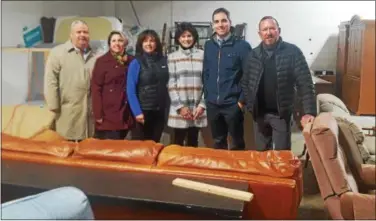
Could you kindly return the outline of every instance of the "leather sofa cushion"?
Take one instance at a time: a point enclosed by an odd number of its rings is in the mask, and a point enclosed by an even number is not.
[[[162,150],[163,146],[162,144],[151,141],[124,140],[103,140],[91,138],[88,138],[79,143],[79,145],[74,154],[75,157],[81,157],[85,158],[106,160],[117,161],[123,161],[132,163],[145,164],[150,165],[155,163],[158,155],[161,150]]]
[[[58,140],[49,142],[27,139],[13,136],[2,133],[2,144],[1,148],[5,150],[21,152],[33,153],[37,154],[50,155],[58,157],[65,158],[69,156],[74,152],[74,148],[78,145],[72,142]]]
[[[125,172],[130,171],[150,172],[152,165],[146,165],[131,163],[117,161],[113,161],[93,159],[89,159],[77,157],[58,158],[54,156],[38,154],[34,154],[25,152],[21,152],[2,150],[1,155],[2,153],[2,159],[5,160],[9,159],[9,160],[30,162],[33,163],[43,164],[47,166],[52,165],[62,165],[68,167],[80,167],[89,168],[95,170],[121,171]]]
[[[174,166],[217,170],[239,172],[258,175],[262,175],[274,177],[291,177],[296,176],[299,172],[300,166],[301,164],[297,157],[290,151],[267,151],[263,152],[255,151],[237,151],[219,150],[208,148],[183,147],[176,145],[170,145],[163,149],[158,158],[158,167],[169,166]]]

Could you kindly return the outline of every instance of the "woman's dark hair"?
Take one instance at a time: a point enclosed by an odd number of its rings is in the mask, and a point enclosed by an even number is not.
[[[179,24],[176,29],[174,39],[175,37],[175,43],[176,45],[180,45],[179,39],[182,34],[186,31],[190,32],[192,35],[194,40],[193,45],[195,45],[199,38],[198,33],[196,29],[191,23],[187,22],[183,22]]]
[[[120,36],[124,37],[125,41],[129,41],[128,40],[124,34],[122,32],[118,31],[112,31],[109,35],[107,40],[108,46],[110,46],[111,40],[114,35],[120,35]]]
[[[145,30],[139,34],[136,45],[136,55],[141,55],[145,52],[144,51],[142,46],[144,41],[147,37],[153,37],[156,43],[156,47],[155,52],[156,52],[158,56],[163,56],[162,45],[161,41],[156,31],[150,29],[146,29],[148,30]]]

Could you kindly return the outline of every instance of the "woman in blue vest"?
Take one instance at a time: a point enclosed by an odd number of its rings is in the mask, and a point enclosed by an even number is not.
[[[138,37],[136,45],[136,52],[135,59],[130,63],[127,76],[127,87],[126,87],[128,99],[132,112],[136,120],[136,127],[134,131],[132,131],[132,139],[137,140],[154,140],[155,142],[159,142],[164,128],[166,116],[167,103],[169,95],[167,88],[169,77],[167,62],[167,60],[162,51],[162,45],[158,34],[153,30],[148,29],[143,31]]]

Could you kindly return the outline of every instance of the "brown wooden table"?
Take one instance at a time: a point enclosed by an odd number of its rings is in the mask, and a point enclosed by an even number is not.
[[[2,159],[2,202],[42,192],[51,189],[64,186],[74,186],[84,191],[87,195],[95,213],[96,208],[100,210],[105,208],[116,207],[128,217],[120,216],[115,218],[146,219],[156,219],[156,213],[158,213],[158,219],[166,219],[171,218],[170,214],[181,214],[189,215],[191,220],[197,214],[197,218],[204,219],[204,217],[212,219],[242,219],[245,202],[241,201],[178,187],[172,185],[172,180],[180,176],[169,175],[144,172],[124,172],[93,169],[78,167],[69,167],[61,165],[50,165]],[[199,178],[187,178],[189,179],[210,184],[246,191],[248,190],[248,184],[244,182],[215,180]],[[111,219],[111,217],[103,216],[95,218],[107,219]],[[132,213],[139,213],[143,213],[141,217]],[[173,216],[174,219],[182,218],[179,216]]]
[[[335,95],[335,91],[334,84],[331,82],[323,79],[319,77],[313,76],[312,75],[312,79],[315,87],[316,94],[327,93]]]

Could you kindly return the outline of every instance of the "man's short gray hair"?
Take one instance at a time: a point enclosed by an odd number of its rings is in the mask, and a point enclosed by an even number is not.
[[[82,24],[88,26],[87,23],[81,20],[76,20],[72,22],[71,25],[71,32],[73,30],[74,26],[79,25],[77,24]]]

